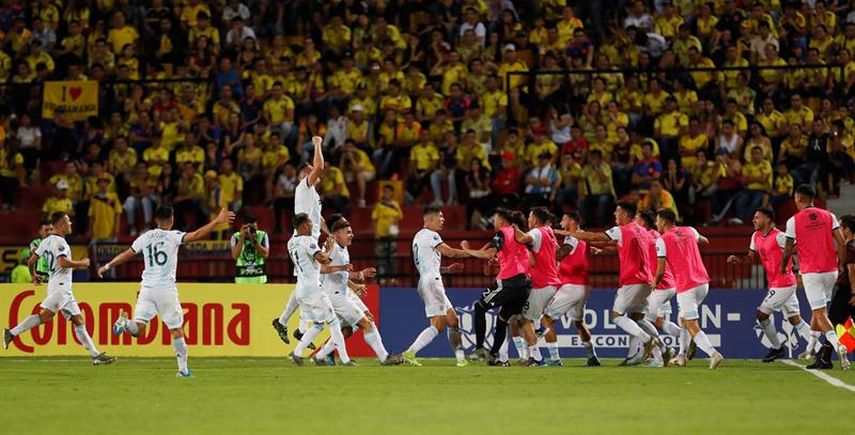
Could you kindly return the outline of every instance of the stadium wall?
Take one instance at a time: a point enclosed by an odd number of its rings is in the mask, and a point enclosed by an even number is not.
[[[294,288],[294,284],[177,284],[185,315],[184,328],[191,356],[245,356],[284,357],[297,343],[293,338],[289,346],[283,344],[271,327],[271,320],[279,316]],[[136,357],[170,357],[173,353],[168,331],[161,322],[153,320],[144,336],[132,341],[128,335],[112,336],[111,329],[121,310],[132,313],[139,287],[138,283],[84,283],[74,284],[73,292],[80,306],[89,332],[99,349],[112,355]],[[8,350],[0,352],[0,356],[39,356],[82,355],[84,351],[77,342],[70,322],[58,314],[53,321],[31,330],[16,338]],[[39,312],[39,304],[46,294],[46,286],[3,284],[0,288],[0,314],[3,326],[15,325],[31,314]],[[372,356],[371,350],[363,340],[360,332],[348,341],[349,349],[353,356]],[[375,313],[379,310],[379,287],[370,285],[365,301],[370,310]],[[289,324],[291,332],[298,326],[299,315],[294,315]],[[320,344],[328,335],[326,330],[315,342]]]

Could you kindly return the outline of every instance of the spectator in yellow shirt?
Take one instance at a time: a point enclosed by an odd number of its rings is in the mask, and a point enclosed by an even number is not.
[[[113,53],[118,54],[121,52],[125,45],[130,44],[135,45],[140,35],[134,27],[126,24],[126,17],[122,11],[116,11],[112,17],[112,27],[107,36],[107,40],[112,45]],[[194,2],[199,0],[190,0]]]
[[[65,169],[63,173],[52,176],[48,182],[50,185],[55,186],[58,191],[59,182],[64,180],[64,186],[66,186],[68,198],[75,202],[83,199],[84,187],[84,182],[78,171],[77,163],[73,161],[68,161],[65,165]]]
[[[198,174],[195,167],[192,163],[186,163],[182,168],[181,176],[177,185],[177,196],[174,198],[173,205],[175,209],[175,219],[176,223],[175,228],[180,230],[187,227],[187,223],[185,217],[185,213],[190,213],[195,217],[196,225],[202,222],[206,222],[208,215],[205,210],[206,193],[205,182],[202,175]]]
[[[344,213],[350,200],[350,195],[343,173],[338,167],[331,165],[325,165],[323,170],[319,187],[319,192],[324,204],[324,208],[333,211],[333,213]]]
[[[42,208],[43,214],[48,217],[57,212],[64,212],[70,216],[74,216],[74,209],[72,201],[68,196],[69,186],[65,180],[61,179],[56,183],[54,196],[47,199]]]
[[[768,201],[768,196],[772,189],[772,168],[769,161],[763,159],[763,149],[759,146],[754,146],[751,150],[751,160],[744,165],[742,171],[745,187],[734,200],[734,204],[736,217],[732,222],[739,225],[751,221],[753,215],[757,208],[765,205]]]
[[[98,242],[114,242],[118,234],[119,225],[121,214],[123,209],[118,197],[115,193],[109,191],[110,179],[106,174],[102,174],[97,181],[97,185],[98,191],[94,193],[90,201],[89,210],[89,234],[93,241]]]
[[[347,182],[355,181],[357,183],[359,196],[356,204],[360,207],[366,207],[365,196],[367,183],[374,179],[376,175],[376,170],[370,158],[366,152],[357,147],[356,143],[351,139],[347,139],[342,149],[341,164],[341,169]]]
[[[794,186],[794,180],[789,171],[785,162],[779,162],[776,167],[774,186],[770,199],[770,204],[774,206],[790,201],[792,198]]]
[[[408,202],[414,202],[420,196],[423,189],[429,182],[431,174],[437,167],[440,157],[438,149],[434,143],[430,140],[430,136],[427,130],[421,130],[419,140],[411,149],[409,154],[410,174],[406,184],[406,197]]]
[[[239,210],[242,202],[243,184],[244,180],[234,171],[234,166],[233,161],[229,158],[225,158],[222,163],[220,172],[217,178],[218,185],[220,190],[220,197],[219,204],[233,211]]]
[[[671,210],[677,215],[679,220],[679,215],[676,202],[672,194],[663,187],[661,182],[658,178],[650,181],[650,183],[648,192],[643,196],[639,202],[638,207],[639,210],[646,210],[657,211],[661,209],[667,209]]]
[[[396,251],[396,238],[399,233],[398,223],[403,219],[403,213],[399,204],[394,199],[394,189],[392,185],[387,184],[383,187],[381,199],[375,206],[372,212],[372,219],[375,223],[376,251],[376,262],[378,270],[378,276],[382,278],[394,274],[395,270],[395,266],[393,261]]]

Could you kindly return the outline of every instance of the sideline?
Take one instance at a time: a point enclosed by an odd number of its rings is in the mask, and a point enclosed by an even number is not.
[[[850,385],[844,382],[839,379],[829,375],[819,370],[809,370],[804,366],[794,362],[790,360],[780,360],[780,362],[789,366],[799,368],[823,380],[829,384],[835,387],[842,388],[851,392],[855,393],[855,386]]]

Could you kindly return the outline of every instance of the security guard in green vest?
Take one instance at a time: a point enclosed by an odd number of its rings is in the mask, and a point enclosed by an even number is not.
[[[236,261],[236,270],[235,283],[249,283],[262,284],[268,282],[265,270],[265,260],[269,254],[269,242],[267,233],[258,229],[256,218],[252,216],[246,216],[241,230],[233,235],[231,239],[231,250],[232,256]]]
[[[35,252],[41,241],[52,233],[53,227],[49,219],[43,219],[39,221],[38,238],[31,241],[29,245],[29,253]],[[43,256],[39,258],[36,267],[36,274],[39,276],[42,283],[47,283],[50,272],[47,257]]]

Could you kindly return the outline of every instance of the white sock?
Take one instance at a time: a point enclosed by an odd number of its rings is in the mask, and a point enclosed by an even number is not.
[[[671,336],[675,338],[679,338],[682,330],[679,326],[672,322],[666,321],[663,325],[662,329],[664,333]]]
[[[835,330],[831,328],[831,330],[825,332],[825,336],[827,340],[832,347],[836,351],[840,344]]]
[[[540,351],[539,347],[536,343],[535,345],[531,346],[528,347],[530,358],[532,358],[536,361],[542,361],[543,358]]]
[[[375,354],[378,358],[380,362],[384,362],[388,357],[388,352],[384,346],[376,326],[372,324],[371,329],[363,333],[364,340],[371,347]]]
[[[681,328],[681,331],[679,337],[679,354],[686,356],[688,346],[691,339],[689,331],[685,328]]]
[[[504,342],[501,344],[499,352],[499,357],[500,361],[508,361],[509,359],[509,346],[507,338],[506,338]]]
[[[645,319],[640,319],[642,320],[637,321],[638,324],[649,336],[658,338],[659,336],[658,330],[656,328],[649,320]],[[660,340],[660,347],[659,345],[660,350],[665,346]]]
[[[320,351],[315,354],[315,357],[319,359],[325,358],[334,351],[336,347],[334,342],[329,338],[324,344]]]
[[[138,334],[139,330],[139,324],[134,320],[128,320],[125,325],[125,329],[130,335],[135,336]]]
[[[778,337],[777,332],[771,319],[768,318],[758,322],[762,329],[766,337],[769,341],[771,345],[775,350],[781,347],[781,343]]]
[[[595,348],[592,342],[588,341],[589,342],[582,342],[583,346],[585,347],[586,353],[588,358],[596,358],[597,356]]]
[[[323,329],[323,324],[313,324],[312,327],[307,329],[304,334],[302,338],[294,349],[293,353],[298,356],[302,356],[303,351],[307,348],[310,343],[318,336]]]
[[[717,352],[715,348],[712,345],[705,333],[701,330],[695,335],[694,340],[697,346],[709,356],[711,357],[715,355]]]
[[[188,370],[187,364],[188,356],[186,343],[184,336],[179,338],[174,338],[172,341],[173,346],[176,354],[179,372],[187,374]]]
[[[556,361],[560,360],[560,356],[558,344],[557,342],[552,342],[554,343],[547,342],[546,344],[550,357],[551,360]]]
[[[25,319],[21,323],[10,330],[11,334],[14,336],[19,336],[20,334],[40,325],[41,321],[39,315],[33,314]]]
[[[808,324],[802,319],[799,324],[795,325],[794,324],[794,328],[802,338],[806,341],[810,341],[810,328]]]
[[[279,318],[279,323],[284,326],[287,326],[288,321],[298,307],[298,302],[296,298],[296,292],[293,292],[290,297],[283,312]]]
[[[439,332],[435,327],[432,325],[422,331],[413,343],[407,350],[415,354],[416,354],[426,346],[432,342]]]
[[[811,330],[810,332],[810,336],[808,340],[808,344],[806,348],[808,350],[812,350],[816,352],[817,345],[819,344],[819,339],[822,335],[820,331]]]
[[[651,354],[655,362],[659,363],[663,362],[662,349],[659,347],[654,347]]]
[[[627,357],[628,359],[635,355],[640,347],[640,341],[637,337],[630,335],[628,344]]]
[[[465,361],[465,354],[464,349],[462,343],[462,339],[458,328],[448,327],[446,331],[448,339],[456,358],[459,361]]]
[[[85,327],[85,324],[80,326],[74,326],[74,331],[76,336],[78,340],[82,345],[88,352],[92,357],[98,356],[100,352],[97,349],[88,332]]]
[[[335,342],[335,345],[342,363],[346,364],[350,362],[350,358],[347,352],[345,341],[345,339],[341,330],[341,324],[339,319],[335,318],[331,323],[329,323],[331,337],[332,337],[331,341]]]
[[[518,357],[521,359],[528,359],[529,357],[528,350],[525,341],[522,337],[516,336],[517,337],[512,337],[515,347],[518,353]]]
[[[302,333],[303,332],[308,330],[311,326],[311,322],[301,317],[300,319],[300,323],[298,327],[298,331]]]
[[[641,328],[637,322],[627,317],[623,316],[619,316],[612,320],[619,327],[629,334],[640,339],[643,344],[650,340],[651,337]]]

